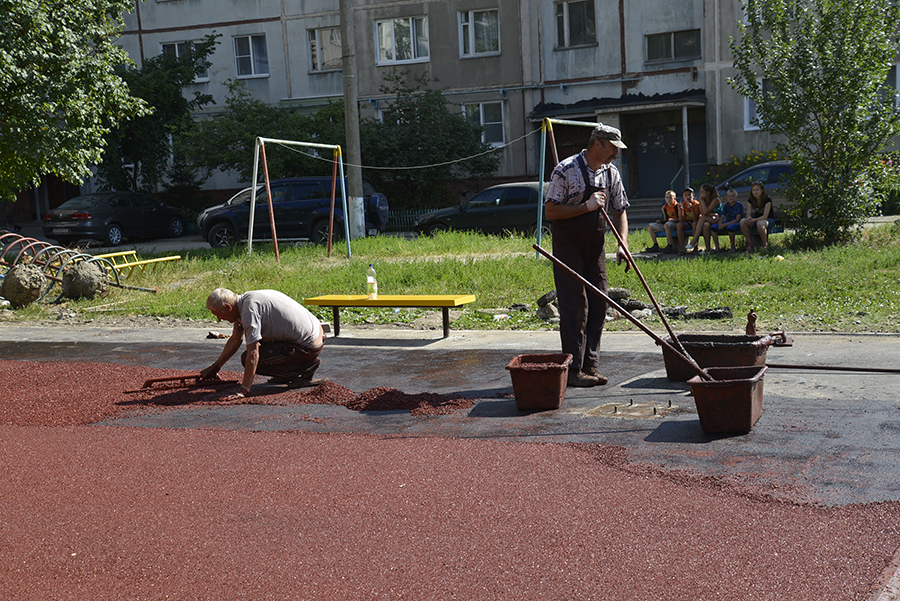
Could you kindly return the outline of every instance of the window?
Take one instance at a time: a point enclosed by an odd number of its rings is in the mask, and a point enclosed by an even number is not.
[[[490,208],[499,206],[503,192],[503,188],[492,188],[475,195],[466,205],[468,209],[477,209]]]
[[[244,77],[265,76],[269,73],[267,52],[265,35],[234,37],[234,49],[236,65],[236,73],[238,77]]]
[[[506,189],[506,193],[503,201],[503,205],[508,206],[531,205],[536,205],[538,201],[537,198],[536,189],[521,187],[510,187]]]
[[[289,194],[290,190],[290,186],[285,184],[281,185],[270,185],[272,204],[282,202],[290,198]],[[264,186],[257,193],[255,204],[258,211],[261,206],[265,207],[268,203],[268,194]]]
[[[187,54],[190,52],[191,42],[176,42],[174,43],[167,43],[161,44],[161,53],[178,58]],[[208,71],[205,67],[195,78],[194,82],[204,82],[209,80],[209,75]]]
[[[896,108],[900,108],[900,98],[897,77],[897,65],[892,65],[889,69],[886,79],[879,93],[880,98],[882,102],[886,102],[891,98],[895,107]]]
[[[596,44],[596,30],[594,0],[565,0],[554,4],[557,28],[557,47],[561,48]]]
[[[320,199],[330,196],[330,194],[326,196],[323,191],[321,185],[317,182],[294,182],[292,191],[293,199],[298,201]]]
[[[146,196],[140,195],[132,195],[131,200],[134,207],[140,209],[153,210],[158,208],[157,202],[151,198]]]
[[[376,34],[378,49],[378,64],[423,61],[427,60],[429,56],[429,47],[428,24],[426,17],[406,17],[376,22]]]
[[[461,12],[459,14],[460,55],[464,57],[473,57],[485,55],[499,54],[500,50],[499,29],[499,9],[494,9],[488,10]]]
[[[482,142],[490,144],[494,146],[501,146],[504,142],[503,114],[501,101],[491,103],[466,104],[463,108],[465,116],[474,123],[480,125],[484,128],[482,135]]]
[[[748,0],[743,9],[744,25],[750,24],[750,16],[754,17],[756,21],[758,21],[769,16],[765,11],[772,8],[768,3],[763,0]],[[786,5],[786,16],[790,19],[796,19],[797,13],[797,5],[795,1],[791,0],[787,0]]]
[[[689,30],[691,31],[671,32],[646,36],[647,62],[694,59],[701,57],[700,36],[700,30]]]
[[[760,119],[756,103],[752,100],[748,98],[744,98],[745,107],[744,130],[751,131],[760,129],[759,125],[754,123],[754,120]],[[761,82],[763,95],[771,92],[770,84],[768,79],[763,79]]]
[[[339,27],[312,30],[308,30],[308,36],[312,71],[320,71],[342,69],[341,31]]]

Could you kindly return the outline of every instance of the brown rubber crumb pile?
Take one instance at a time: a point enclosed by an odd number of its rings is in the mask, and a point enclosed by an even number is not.
[[[239,373],[221,372],[222,381],[198,382],[187,386],[178,381],[156,383],[145,389],[141,388],[146,380],[184,374],[184,372],[108,364],[88,363],[53,363],[0,361],[0,425],[53,426],[88,424],[125,415],[156,413],[172,407],[241,404],[285,405],[334,404],[356,411],[381,411],[398,410],[409,411],[416,416],[440,415],[473,406],[474,401],[453,395],[430,393],[408,394],[394,388],[383,387],[370,389],[358,394],[334,382],[325,382],[317,387],[294,390],[275,386],[258,388],[251,397],[226,400],[236,392]]]

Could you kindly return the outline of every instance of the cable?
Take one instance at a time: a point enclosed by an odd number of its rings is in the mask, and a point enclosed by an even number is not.
[[[358,167],[362,169],[393,171],[403,171],[419,169],[425,169],[450,165],[467,161],[495,152],[512,145],[534,134],[540,133],[540,130],[536,130],[527,133],[514,140],[502,145],[481,153],[467,157],[429,165],[398,167],[385,167],[361,165],[356,165],[345,162],[346,167]],[[274,143],[278,145],[294,152],[316,160],[331,163],[334,159],[323,157],[303,151],[295,147],[277,142]]]

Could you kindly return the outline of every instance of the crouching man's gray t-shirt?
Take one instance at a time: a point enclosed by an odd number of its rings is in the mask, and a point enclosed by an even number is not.
[[[276,290],[256,290],[239,295],[237,304],[246,344],[252,344],[259,341],[268,342],[289,342],[304,346],[310,346],[314,344],[320,332],[320,321],[302,305],[286,295]]]

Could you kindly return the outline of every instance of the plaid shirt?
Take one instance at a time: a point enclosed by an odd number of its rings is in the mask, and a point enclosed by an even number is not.
[[[574,155],[562,161],[555,167],[551,175],[546,200],[560,204],[579,204],[586,189],[585,182],[577,160],[578,155]],[[587,173],[592,185],[606,191],[607,195],[606,208],[609,213],[620,213],[630,206],[618,169],[610,164],[605,164],[596,171],[587,166]],[[587,162],[583,150],[579,155]]]

